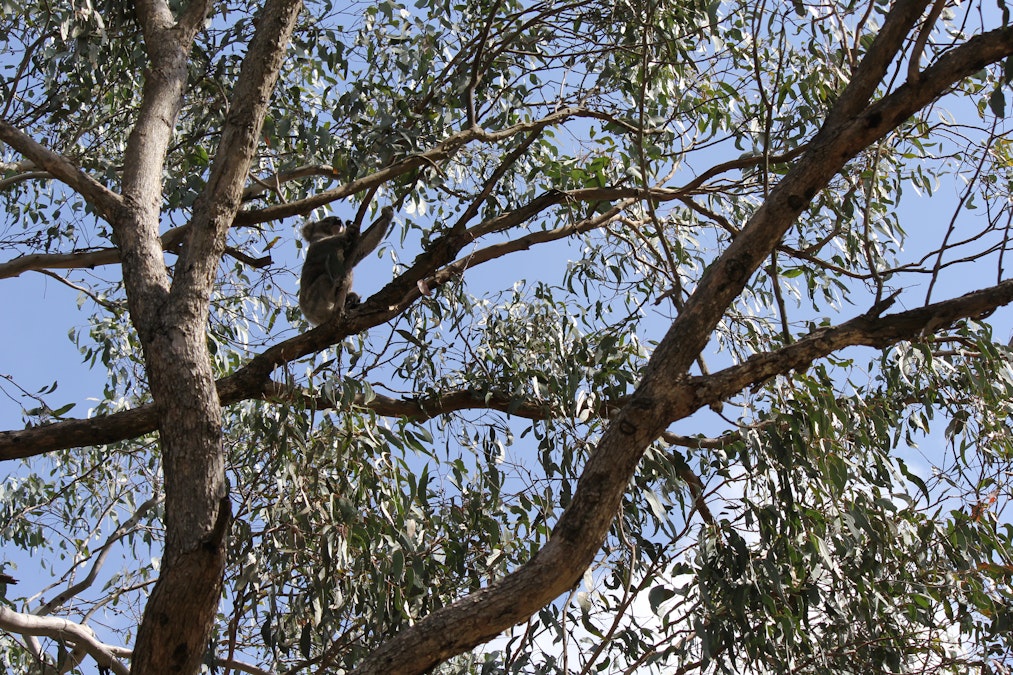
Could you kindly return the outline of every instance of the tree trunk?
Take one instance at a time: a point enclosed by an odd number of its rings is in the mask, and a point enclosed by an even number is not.
[[[257,17],[257,28],[243,63],[206,188],[196,202],[169,288],[158,233],[158,207],[161,202],[161,172],[172,127],[178,111],[187,72],[185,54],[193,40],[184,28],[200,25],[207,7],[198,1],[189,6],[177,25],[167,20],[167,7],[140,3],[138,11],[154,66],[146,79],[144,103],[127,150],[129,164],[124,176],[125,208],[116,228],[123,253],[123,268],[131,315],[141,340],[150,387],[158,416],[164,478],[166,536],[160,576],[147,603],[132,657],[132,673],[197,673],[207,648],[221,594],[231,512],[225,483],[222,414],[206,334],[214,276],[224,250],[226,233],[234,221],[269,103],[301,5],[300,0],[269,0]]]

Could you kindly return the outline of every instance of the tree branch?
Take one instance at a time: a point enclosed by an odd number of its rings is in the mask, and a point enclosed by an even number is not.
[[[143,114],[128,143],[128,157],[137,161],[136,174],[128,185],[125,170],[124,192],[136,200],[137,233],[130,232],[127,246],[123,246],[125,222],[116,232],[124,252],[124,280],[133,319],[140,337],[148,382],[157,411],[165,494],[165,543],[159,577],[146,602],[134,649],[132,670],[140,672],[197,671],[210,636],[224,580],[231,509],[226,478],[221,407],[206,339],[212,283],[225,248],[226,234],[235,218],[271,98],[301,6],[301,0],[267,0],[255,16],[255,30],[244,57],[208,180],[196,200],[167,296],[151,292],[164,286],[165,269],[157,236],[158,205],[150,197],[162,194],[152,170],[164,172],[164,148],[159,141],[161,134]],[[142,110],[161,111],[173,124],[180,105],[175,86],[185,83],[187,59],[181,44],[175,44],[163,54],[146,33],[146,47],[153,57],[162,55],[171,74],[164,87],[157,86],[157,77],[146,78]],[[195,0],[201,11],[184,10],[184,19],[197,26],[206,9],[205,0]],[[154,270],[156,252],[160,269]]]
[[[427,279],[425,285],[429,287],[436,287],[462,275],[465,271],[478,265],[504,256],[510,253],[526,250],[538,244],[556,241],[606,226],[626,208],[640,200],[630,199],[614,206],[607,211],[579,221],[550,230],[532,232],[519,238],[480,249],[440,269]]]
[[[28,171],[23,173],[17,174],[5,179],[0,180],[0,192],[18,183],[38,179],[51,179],[53,175],[45,171]]]
[[[0,263],[0,279],[16,277],[27,271],[38,271],[58,269],[91,269],[99,266],[122,263],[119,248],[104,248],[90,251],[48,254],[32,254],[20,256],[6,262]],[[175,249],[182,240],[186,226],[170,229],[160,237],[161,249],[165,251]]]
[[[274,87],[278,79],[295,22],[293,18],[301,9],[301,1],[266,6],[258,19],[260,24],[249,45],[247,54],[255,54],[257,58],[244,58],[220,140],[206,185],[197,199],[184,241],[170,296],[170,303],[189,302],[189,297],[205,297],[208,293],[225,246],[225,237],[238,211],[247,177],[260,140],[260,134]]]
[[[115,657],[114,651],[118,648],[98,642],[92,629],[85,625],[79,624],[61,618],[42,617],[16,612],[5,606],[0,604],[0,629],[7,631],[26,635],[48,637],[58,641],[70,643],[84,649],[86,653],[94,659],[99,666],[112,670],[117,675],[129,675],[129,669]]]
[[[282,184],[305,177],[318,177],[322,176],[334,179],[338,178],[339,174],[337,169],[330,165],[308,165],[294,168],[290,170],[277,172],[269,176],[261,177],[251,175],[249,179],[253,182],[244,189],[242,200],[244,202],[250,201],[268,192],[279,192]]]
[[[581,108],[565,108],[534,121],[517,124],[498,131],[488,131],[475,127],[469,128],[453,134],[429,150],[409,156],[371,174],[301,200],[257,210],[242,211],[237,216],[237,224],[254,224],[296,216],[304,216],[319,207],[349,196],[375,188],[387,182],[426,166],[434,166],[451,157],[460,149],[474,141],[489,143],[501,142],[519,134],[527,133],[577,117],[597,118],[601,115]]]
[[[583,469],[571,502],[561,516],[549,540],[530,561],[501,580],[425,617],[383,644],[360,664],[355,673],[385,673],[395,667],[403,673],[421,673],[439,662],[483,642],[535,612],[571,587],[593,560],[611,524],[643,452],[688,405],[678,392],[686,383],[689,366],[699,357],[715,326],[758,267],[812,199],[853,155],[897,126],[956,81],[926,72],[918,91],[898,91],[881,101],[875,115],[863,109],[924,7],[924,0],[900,0],[890,11],[868,53],[807,151],[751,218],[741,234],[705,272],[695,290],[650,359],[640,383],[627,405],[616,415]],[[947,54],[951,60],[973,48],[978,69],[990,62],[979,52],[990,39],[974,39]],[[990,33],[1001,57],[1013,49],[1012,33],[1007,30]],[[975,71],[963,70],[961,78]]]
[[[161,497],[151,497],[140,505],[129,518],[121,523],[113,533],[109,536],[98,550],[98,554],[90,568],[88,573],[82,580],[62,591],[33,613],[36,616],[47,616],[59,608],[71,598],[90,587],[94,582],[112,548],[112,544],[126,536],[147,512],[161,501]]]
[[[61,155],[42,145],[4,120],[0,118],[0,141],[4,142],[53,177],[63,182],[79,194],[106,220],[111,222],[122,205],[122,198],[85,173],[78,167]]]
[[[665,424],[683,418],[701,408],[727,399],[748,387],[758,384],[774,376],[806,367],[814,361],[846,347],[862,345],[883,348],[904,340],[913,340],[948,328],[959,320],[981,316],[1013,302],[1013,279],[994,286],[920,308],[877,318],[866,313],[835,327],[822,328],[777,351],[755,355],[743,363],[708,375],[691,378],[673,388],[673,397],[681,401],[677,414]],[[0,460],[21,459],[61,449],[105,444],[131,439],[157,430],[155,407],[149,404],[134,409],[88,420],[67,420],[33,428],[0,432]],[[402,416],[422,421],[453,412],[478,409],[495,410],[526,419],[546,419],[551,413],[540,401],[518,402],[516,398],[468,389],[444,393],[438,396],[404,400],[377,395],[368,404],[361,398],[354,404],[385,416]],[[224,405],[254,398],[294,400],[318,409],[331,408],[330,404],[303,395],[292,388],[266,379],[260,383],[250,372],[271,372],[263,363],[270,363],[267,352],[285,351],[301,340],[301,336],[271,348],[231,375],[218,381],[218,391]],[[719,441],[686,437],[677,444],[689,447],[714,447]],[[608,408],[625,405],[629,398],[602,404]]]

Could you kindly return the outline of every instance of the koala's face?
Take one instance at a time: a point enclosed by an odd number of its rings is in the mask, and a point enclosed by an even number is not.
[[[340,236],[344,235],[346,231],[346,226],[340,218],[332,216],[315,222],[305,224],[302,229],[303,237],[310,243],[331,237]]]

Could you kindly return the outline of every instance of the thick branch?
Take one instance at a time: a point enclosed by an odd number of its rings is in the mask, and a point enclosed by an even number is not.
[[[675,394],[732,300],[740,294],[748,280],[806,206],[851,157],[894,128],[956,81],[927,74],[922,84],[931,81],[934,86],[892,95],[883,110],[873,117],[860,113],[925,6],[924,0],[901,2],[893,7],[866,58],[805,154],[749,221],[743,232],[705,273],[695,291],[653,355],[632,398],[609,426],[581,474],[571,505],[563,513],[546,545],[526,564],[502,580],[424,618],[387,642],[361,663],[356,673],[384,673],[396,666],[401,673],[420,673],[449,657],[481,643],[527,617],[571,587],[594,558],[606,534],[644,449],[653,442],[680,411],[682,400]],[[1000,52],[1011,51],[1011,33],[999,31]],[[949,54],[965,53],[971,42]]]
[[[186,21],[177,26],[168,4],[163,0],[139,0],[134,6],[144,37],[144,47],[151,64],[145,72],[139,112],[126,144],[122,177],[123,210],[111,222],[121,254],[123,276],[131,318],[141,338],[142,345],[147,346],[160,321],[169,286],[159,235],[162,183],[165,160],[181,107],[188,74],[188,54],[200,22],[195,17],[204,18],[209,4],[206,0],[193,0],[185,10]]]
[[[225,245],[225,236],[238,211],[247,177],[260,140],[260,134],[274,88],[278,79],[301,1],[266,6],[258,18],[259,26],[248,48],[249,57],[245,58],[231,100],[230,113],[225,123],[208,180],[195,205],[193,217],[188,226],[172,289],[172,301],[177,302],[189,297],[204,298],[210,296],[210,288]]]
[[[743,363],[709,375],[692,378],[672,390],[679,401],[678,412],[668,423],[681,419],[710,404],[726,400],[743,390],[777,375],[807,366],[815,360],[847,347],[862,345],[883,348],[904,340],[912,340],[947,329],[959,320],[981,316],[1013,302],[1013,280],[917,309],[876,318],[863,315],[831,328],[823,328],[778,351],[755,355]],[[0,460],[19,459],[67,448],[111,443],[137,437],[157,430],[157,419],[153,405],[146,406],[90,420],[69,420],[23,430],[0,432]],[[375,395],[371,401],[357,404],[384,416],[400,416],[422,421],[461,410],[495,410],[528,419],[545,419],[553,413],[543,403],[532,401],[520,403],[513,397],[496,395],[487,398],[485,393],[471,390],[460,390],[433,397],[404,400]],[[250,371],[271,372],[264,367],[265,352],[232,375],[217,382],[223,405],[255,398],[291,400],[297,397],[305,404],[315,407],[330,407],[300,396],[290,388],[264,379],[257,385],[258,377],[249,375]],[[283,351],[300,337],[269,349]],[[698,447],[695,439],[688,439],[683,445]],[[623,405],[626,401],[610,401],[609,406]]]
[[[861,346],[884,348],[905,340],[916,340],[948,328],[960,320],[978,318],[1013,302],[1013,280],[1007,280],[997,285],[927,306],[878,318],[865,313],[837,326],[818,329],[794,343],[776,351],[752,356],[743,363],[706,376],[694,377],[675,389],[674,398],[680,400],[676,419],[681,419],[703,407],[724,400],[741,391],[778,375],[807,367],[816,360],[848,347]]]
[[[166,300],[157,304],[137,300],[154,270],[128,275],[127,270],[143,252],[157,248],[146,217],[152,193],[159,194],[147,167],[137,172],[135,187],[148,189],[136,194],[143,227],[133,246],[124,248],[124,274],[132,316],[140,336],[151,393],[157,409],[165,492],[165,546],[159,578],[147,601],[135,645],[132,670],[137,673],[197,671],[205,650],[221,595],[231,517],[222,440],[222,413],[206,338],[212,282],[224,250],[226,234],[238,210],[244,184],[301,4],[301,0],[267,0],[256,16],[256,29],[245,55],[208,181],[195,203]],[[146,86],[145,95],[153,95],[152,109],[171,103],[159,88]],[[185,70],[186,61],[181,49],[172,49],[167,60],[175,77],[180,56]],[[143,149],[145,136],[159,137],[156,129],[148,128],[130,136]],[[164,157],[157,154],[161,146],[149,148],[161,172]],[[161,47],[146,44],[154,59]],[[194,18],[188,8],[183,17]]]
[[[8,632],[39,637],[46,637],[80,647],[102,667],[111,670],[118,675],[129,675],[129,669],[114,656],[115,647],[104,644],[97,640],[93,632],[89,627],[60,618],[42,617],[16,612],[0,603],[0,628]]]
[[[27,271],[39,271],[57,269],[91,269],[102,265],[117,264],[121,262],[120,250],[116,248],[107,248],[74,253],[34,254],[21,256],[0,264],[0,279],[16,277]],[[160,237],[161,249],[165,251],[175,249],[181,240],[186,228],[178,227],[169,230]]]
[[[61,155],[40,144],[23,132],[0,118],[0,139],[53,177],[63,182],[79,194],[105,219],[111,222],[122,204],[121,197],[86,174],[78,167]]]

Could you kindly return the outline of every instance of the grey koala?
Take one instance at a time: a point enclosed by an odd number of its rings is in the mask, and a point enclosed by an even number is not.
[[[393,209],[389,206],[382,208],[380,215],[360,237],[359,225],[351,221],[345,222],[334,216],[306,224],[302,227],[302,235],[309,244],[301,276],[299,299],[301,309],[312,325],[320,325],[347,308],[360,304],[358,295],[350,292],[354,268],[361,260],[378,246],[385,236],[393,217]]]

